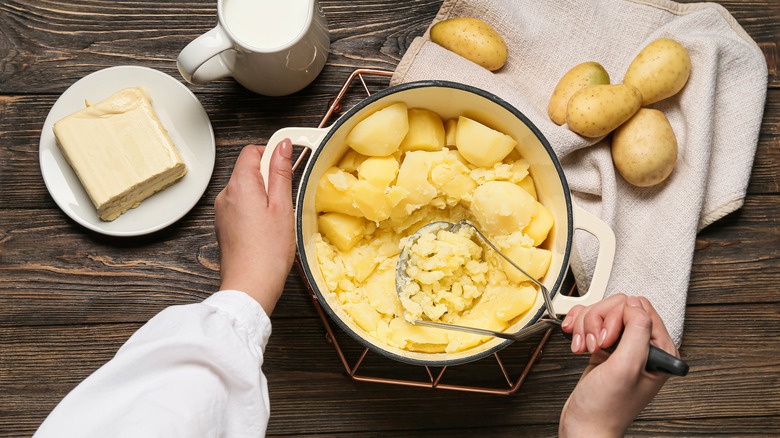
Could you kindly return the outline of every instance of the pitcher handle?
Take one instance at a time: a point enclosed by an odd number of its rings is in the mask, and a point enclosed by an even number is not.
[[[261,159],[261,173],[266,189],[268,186],[268,177],[271,157],[274,151],[280,142],[286,138],[290,139],[293,145],[303,146],[309,148],[313,152],[317,150],[321,145],[322,140],[330,128],[313,128],[289,127],[283,128],[275,132],[269,139],[265,150]]]
[[[188,82],[194,84],[201,84],[232,75],[218,54],[232,48],[232,40],[220,25],[216,27],[193,40],[180,52],[177,58],[177,67],[181,75]]]
[[[568,296],[558,293],[553,300],[553,306],[556,313],[561,315],[566,314],[576,305],[588,306],[599,301],[604,297],[613,266],[616,246],[615,234],[611,228],[599,218],[573,203],[574,229],[579,229],[588,232],[598,239],[599,247],[593,277],[587,292],[578,296]]]

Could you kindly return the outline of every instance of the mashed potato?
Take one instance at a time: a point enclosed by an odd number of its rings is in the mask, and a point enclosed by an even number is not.
[[[320,231],[314,236],[319,266],[332,303],[338,303],[354,322],[371,336],[390,346],[420,352],[454,352],[474,347],[491,338],[461,332],[416,326],[407,322],[419,319],[452,323],[502,332],[532,307],[539,295],[531,282],[493,251],[482,247],[472,236],[473,230],[465,226],[456,233],[445,231],[422,235],[413,247],[414,263],[410,263],[410,276],[416,280],[400,299],[396,292],[395,272],[404,239],[430,222],[472,220],[502,252],[516,255],[511,258],[523,268],[543,276],[550,263],[550,251],[537,247],[544,241],[552,226],[552,215],[537,201],[527,162],[514,151],[490,168],[478,167],[467,161],[457,150],[444,147],[439,150],[404,150],[387,157],[368,157],[350,150],[337,165],[325,172],[319,182],[315,199]]]
[[[405,271],[409,279],[400,296],[401,303],[405,310],[404,317],[411,324],[425,316],[427,320],[448,322],[459,319],[464,311],[472,308],[475,300],[481,296],[487,283],[488,266],[483,257],[483,248],[473,240],[475,232],[470,228],[462,227],[455,232],[444,229],[428,233],[421,233],[408,250],[408,259]]]

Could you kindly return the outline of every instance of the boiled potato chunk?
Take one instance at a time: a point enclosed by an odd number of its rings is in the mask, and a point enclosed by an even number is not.
[[[349,149],[339,162],[337,166],[346,172],[352,173],[357,171],[359,165],[368,158],[364,155],[357,153],[354,149]]]
[[[551,251],[544,249],[533,247],[527,247],[520,245],[515,245],[503,251],[505,255],[528,274],[535,279],[539,280],[545,275],[549,267],[551,261],[552,255]],[[524,274],[503,258],[501,260],[507,277],[511,282],[522,283],[531,280]]]
[[[379,269],[373,272],[368,278],[364,287],[364,292],[366,297],[373,308],[385,315],[394,315],[403,313],[403,309],[396,295],[387,291],[395,291],[395,267],[391,269]]]
[[[367,300],[365,301],[351,302],[343,303],[342,307],[359,327],[369,333],[377,331],[379,325],[383,324],[381,314],[371,307]]]
[[[355,216],[361,216],[361,212],[353,203],[352,188],[357,179],[354,175],[346,172],[339,168],[334,166],[325,171],[318,182],[315,198],[315,210],[318,212],[335,212]]]
[[[441,119],[437,113],[430,110],[418,108],[412,108],[408,110],[408,123],[409,127],[408,132],[400,147],[400,151],[415,151],[419,150],[430,151],[438,151],[443,149],[445,145],[445,128]]]
[[[628,67],[623,83],[636,87],[642,94],[642,105],[646,106],[675,95],[684,87],[690,75],[691,69],[691,60],[688,52],[679,42],[666,38],[660,38],[652,42],[642,49]]]
[[[530,222],[532,217],[537,214],[538,202],[527,192],[516,184],[506,181],[490,181],[474,189],[471,206],[472,212],[482,231],[492,236],[507,235],[525,229]]]
[[[460,116],[458,120],[456,132],[456,146],[458,151],[467,161],[475,166],[490,168],[502,160],[514,149],[517,144],[516,140],[510,136],[495,130],[478,122],[468,118]]]
[[[324,213],[318,217],[318,225],[320,233],[327,238],[329,242],[335,246],[340,250],[346,252],[353,248],[362,238],[366,230],[366,222],[364,219],[339,213]]]
[[[530,174],[526,176],[517,184],[522,188],[528,192],[534,199],[538,200],[538,198],[533,179]]]
[[[398,102],[373,113],[354,126],[347,136],[346,143],[358,153],[368,156],[388,156],[398,151],[401,144],[409,129],[406,103]]]
[[[596,62],[585,62],[575,66],[561,77],[552,94],[548,107],[548,114],[551,120],[560,126],[566,122],[566,113],[568,103],[572,95],[581,89],[593,85],[602,85],[610,83],[610,78],[608,73],[602,65]]]
[[[449,119],[444,123],[445,133],[445,146],[450,147],[454,147],[456,143],[455,144],[455,139],[457,124],[457,119]]]
[[[496,331],[503,331],[506,327],[506,323],[498,319],[492,309],[487,306],[480,305],[473,308],[459,319],[456,324],[460,325]],[[462,332],[458,332],[452,331],[449,335],[450,342],[447,346],[446,351],[450,352],[468,349],[490,340],[490,337]]]
[[[437,188],[430,182],[429,177],[433,164],[433,160],[434,154],[443,154],[444,152],[433,153],[421,151],[414,151],[406,154],[400,167],[396,183],[396,186],[402,188],[408,192],[408,196],[405,200],[398,204],[397,211],[392,212],[394,217],[402,217],[407,215],[417,208],[427,204],[437,196]]]
[[[489,312],[493,314],[499,321],[510,321],[526,312],[532,307],[536,300],[537,294],[535,287],[529,285],[497,284],[499,285],[488,285],[484,293],[480,306],[485,306]]]
[[[344,263],[345,269],[348,265],[347,275],[351,277],[358,282],[364,282],[375,270],[380,262],[378,260],[379,252],[373,245],[360,243],[350,250],[341,253]],[[364,222],[367,228],[369,222]]]
[[[396,344],[402,346],[410,344],[445,344],[448,342],[447,331],[439,329],[413,325],[409,323],[401,317],[396,317],[390,323],[390,327],[392,331],[391,335]],[[439,348],[443,350],[443,346]]]
[[[386,157],[370,157],[366,159],[358,166],[357,170],[359,179],[365,180],[379,187],[389,187],[395,180],[397,176],[399,168],[399,162],[392,156]]]
[[[469,175],[471,170],[457,158],[460,156],[454,151],[450,151],[443,155],[443,160],[435,164],[431,169],[429,181],[437,188],[438,192],[447,198],[448,204],[453,205],[467,197],[476,188],[477,184]]]
[[[554,219],[550,211],[540,203],[537,202],[537,212],[527,227],[522,232],[534,240],[534,246],[538,246],[545,241],[554,223]]]
[[[500,69],[507,61],[507,47],[505,41],[491,25],[479,19],[468,17],[457,17],[440,21],[433,25],[430,30],[431,41],[489,70],[494,71]]]
[[[618,171],[625,180],[638,187],[646,187],[655,185],[665,180],[673,172],[678,152],[678,144],[671,125],[662,111],[644,108],[638,111],[636,115],[615,131],[612,141],[612,153],[613,161]]]
[[[639,90],[632,86],[623,84],[615,84],[613,85],[595,85],[584,88],[576,92],[569,100],[566,119],[569,129],[585,137],[601,137],[611,132],[630,118],[639,110],[642,102],[642,95]]]
[[[398,192],[406,194],[396,187],[387,188],[378,186],[366,180],[358,180],[353,185],[352,192],[354,204],[360,211],[362,216],[371,221],[379,222],[389,218],[393,208],[406,196],[388,196],[387,192]]]

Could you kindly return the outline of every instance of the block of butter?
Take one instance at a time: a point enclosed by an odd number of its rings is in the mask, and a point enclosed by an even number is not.
[[[87,107],[66,117],[55,123],[53,129],[59,148],[75,172],[94,205],[101,220],[112,221],[131,208],[138,206],[143,200],[174,183],[186,174],[187,168],[155,112],[148,94],[141,86],[121,90],[105,100],[95,104],[87,103]]]

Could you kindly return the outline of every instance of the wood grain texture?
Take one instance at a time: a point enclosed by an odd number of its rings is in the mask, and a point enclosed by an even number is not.
[[[321,1],[330,24],[332,44],[327,66],[313,84],[295,95],[277,99],[253,95],[229,79],[202,86],[188,86],[202,102],[214,127],[218,151],[213,177],[201,201],[177,223],[151,235],[130,239],[107,237],[84,229],[59,210],[45,188],[38,163],[38,144],[45,117],[61,92],[81,77],[107,66],[134,64],[155,68],[178,78],[175,56],[192,39],[215,26],[215,0],[105,2],[97,0],[10,0],[0,2],[0,437],[30,436],[53,407],[79,382],[108,360],[136,329],[166,306],[199,302],[219,287],[219,254],[214,233],[213,201],[230,176],[234,161],[245,143],[263,143],[280,127],[317,125],[329,102],[353,70],[361,67],[393,70],[413,39],[423,33],[437,12],[442,0],[393,1],[389,0]],[[759,142],[744,207],[702,230],[696,241],[681,352],[692,368],[689,376],[671,380],[631,427],[629,436],[780,436],[780,309],[777,290],[780,277],[780,4],[775,0],[721,0],[722,4],[756,42],[768,61],[768,92]],[[269,378],[272,406],[269,436],[390,437],[556,436],[559,412],[584,368],[586,359],[572,355],[562,337],[554,335],[520,391],[513,396],[495,396],[353,381],[346,374],[297,270],[287,278],[285,292],[273,315],[274,333],[266,351],[264,370]],[[502,387],[495,361],[486,360],[448,369],[447,382]],[[424,370],[369,353],[360,373],[425,380]],[[512,375],[518,375],[535,342],[525,342],[504,349],[500,354]],[[364,349],[338,329],[336,336],[352,363]],[[384,78],[368,80],[373,90],[382,89],[388,82]],[[347,109],[363,97],[357,91],[344,102]]]
[[[0,64],[6,73],[0,81],[0,94],[31,93],[60,93],[72,83],[89,73],[110,66],[130,64],[142,64],[178,77],[174,61],[179,52],[193,39],[216,25],[216,1],[163,2],[133,1],[109,4],[99,1],[49,1],[27,0],[4,2],[0,7],[3,16],[2,47],[5,54],[0,56]],[[351,73],[356,66],[393,69],[414,37],[423,33],[442,3],[437,0],[398,2],[361,0],[345,2],[320,1],[327,16],[332,41],[328,64],[315,85],[307,93],[330,89]],[[234,94],[247,94],[231,80],[213,84],[192,88],[195,93]]]
[[[374,430],[416,433],[464,428],[522,427],[547,423],[553,425],[567,395],[575,385],[586,362],[584,357],[573,356],[562,337],[556,336],[546,345],[542,358],[519,393],[510,397],[439,391],[351,381],[345,377],[334,350],[327,342],[320,321],[316,317],[275,318],[273,337],[266,351],[265,371],[269,379],[272,403],[278,415],[271,416],[270,434],[351,433]],[[780,316],[776,310],[755,304],[731,305],[733,317],[729,318],[730,339],[726,342],[686,335],[681,352],[691,366],[691,374],[684,378],[672,379],[640,417],[645,424],[657,422],[670,431],[685,432],[670,426],[677,423],[681,426],[699,419],[710,421],[720,417],[727,424],[737,417],[774,416],[780,407],[776,391],[779,384],[776,353],[780,347]],[[10,417],[0,417],[0,428],[21,426],[11,419],[17,416],[36,416],[40,421],[60,398],[114,354],[127,337],[139,328],[139,324],[98,324],[1,328],[0,349],[8,353],[0,366],[0,396]],[[722,308],[715,306],[689,307],[686,323],[690,333],[706,332],[723,319]],[[374,355],[367,359],[367,373],[424,378],[420,368],[400,364]],[[480,384],[499,387],[501,382],[491,377],[495,364],[487,360],[463,366],[458,383],[472,383],[474,376],[483,376]],[[519,371],[522,361],[512,361],[513,355],[524,356],[532,343],[507,348],[502,354],[510,371]],[[347,356],[359,353],[362,348],[344,343]],[[470,415],[475,405],[480,407],[480,415]],[[763,321],[757,328],[755,320]]]

